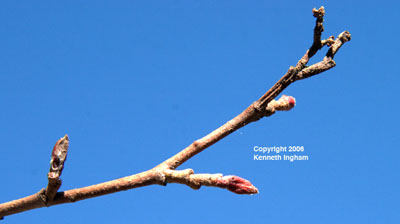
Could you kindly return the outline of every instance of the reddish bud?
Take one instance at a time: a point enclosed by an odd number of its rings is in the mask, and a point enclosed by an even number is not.
[[[280,98],[283,99],[287,102],[288,102],[288,107],[289,105],[290,109],[294,107],[296,103],[295,98],[291,96],[284,95]]]
[[[268,105],[274,108],[275,110],[282,111],[287,111],[293,108],[294,107],[296,102],[294,97],[285,95],[281,95],[283,96],[277,101],[270,101],[272,102]]]
[[[258,193],[258,189],[254,186],[252,185],[250,181],[247,180],[237,176],[224,176],[218,181],[220,185],[222,185],[230,191],[239,194],[254,194]]]

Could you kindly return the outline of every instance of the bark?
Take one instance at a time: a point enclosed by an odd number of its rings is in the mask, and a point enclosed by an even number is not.
[[[50,171],[48,175],[49,183],[47,187],[32,195],[12,201],[0,204],[0,217],[14,214],[37,208],[78,201],[121,191],[154,184],[165,185],[169,183],[177,183],[187,185],[194,189],[199,189],[202,185],[223,188],[238,194],[253,194],[258,193],[258,189],[245,179],[235,176],[224,176],[220,174],[195,174],[192,169],[180,170],[174,170],[194,156],[238,129],[261,118],[272,115],[277,111],[289,110],[295,106],[295,98],[283,95],[278,101],[274,100],[283,90],[296,81],[308,78],[333,68],[336,64],[333,58],[344,43],[351,40],[351,34],[347,31],[343,31],[335,40],[333,36],[321,41],[325,11],[322,7],[313,11],[313,15],[316,19],[316,24],[314,30],[313,43],[295,66],[291,66],[278,82],[262,96],[234,118],[202,138],[197,140],[175,155],[150,170],[137,174],[90,186],[69,190],[62,192],[57,192],[61,184],[61,174],[67,155],[69,139],[67,135],[57,142],[52,153]],[[325,57],[320,62],[307,66],[310,58],[325,45],[329,47]]]

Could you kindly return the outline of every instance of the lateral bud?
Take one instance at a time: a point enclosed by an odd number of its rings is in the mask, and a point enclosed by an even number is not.
[[[282,96],[279,100],[276,101],[274,100],[269,103],[267,108],[273,108],[274,110],[281,111],[286,111],[290,110],[295,106],[296,102],[295,98],[291,96],[283,95]]]
[[[65,136],[59,139],[56,143],[52,151],[51,159],[50,164],[51,164],[50,169],[50,173],[55,173],[59,176],[60,176],[64,166],[64,163],[67,157],[68,148],[69,144],[69,140],[68,135],[65,135]]]

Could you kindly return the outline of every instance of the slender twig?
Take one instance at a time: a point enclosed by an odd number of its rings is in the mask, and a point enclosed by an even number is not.
[[[139,187],[155,184],[164,185],[168,183],[178,183],[187,185],[194,189],[198,189],[203,185],[224,188],[239,194],[251,194],[258,193],[257,188],[253,186],[250,182],[240,177],[234,176],[224,176],[221,174],[195,174],[192,169],[183,170],[179,171],[175,169],[194,156],[233,132],[250,123],[258,120],[264,117],[273,115],[276,111],[283,110],[289,110],[294,107],[295,101],[293,97],[287,96],[283,96],[277,101],[274,100],[282,91],[295,81],[307,78],[333,68],[336,64],[333,58],[343,44],[351,39],[351,34],[347,31],[343,32],[335,40],[333,36],[321,41],[321,36],[324,29],[323,24],[323,18],[325,14],[325,10],[322,6],[320,9],[313,9],[313,14],[316,19],[316,24],[314,30],[313,44],[295,66],[291,66],[285,75],[270,89],[259,99],[253,103],[241,113],[234,118],[204,137],[195,141],[183,150],[152,169],[141,173],[94,185],[65,191],[54,194],[62,184],[59,178],[63,167],[63,163],[57,163],[57,158],[64,163],[66,156],[66,150],[68,147],[68,137],[66,136],[58,141],[53,151],[58,152],[57,156],[52,155],[52,164],[59,164],[50,169],[49,175],[49,184],[46,190],[42,189],[37,193],[27,197],[0,204],[0,217],[9,215],[37,208],[78,201],[103,195]],[[322,61],[307,67],[310,58],[326,45],[330,48]]]

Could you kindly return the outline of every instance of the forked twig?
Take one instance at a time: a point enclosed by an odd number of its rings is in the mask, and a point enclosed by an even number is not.
[[[37,193],[27,197],[0,204],[0,217],[22,212],[37,208],[78,201],[103,195],[139,187],[155,184],[164,185],[168,183],[178,183],[187,185],[194,189],[198,189],[203,185],[224,188],[239,194],[253,194],[258,193],[258,189],[248,181],[240,177],[234,176],[224,176],[221,174],[195,174],[192,169],[182,170],[180,171],[175,169],[194,156],[233,132],[250,123],[258,120],[264,117],[273,115],[276,111],[283,110],[289,110],[294,107],[295,101],[293,97],[283,95],[278,101],[274,100],[282,91],[295,81],[307,78],[333,68],[336,64],[333,58],[343,44],[351,39],[351,34],[347,31],[342,32],[335,40],[333,36],[321,41],[321,36],[324,29],[323,24],[323,19],[325,11],[323,7],[318,9],[313,9],[313,14],[316,19],[316,24],[314,30],[313,44],[295,66],[291,66],[285,75],[270,89],[259,99],[253,103],[241,113],[234,118],[204,137],[195,141],[180,152],[150,170],[137,174],[90,186],[65,191],[56,193],[61,185],[60,177],[68,148],[68,135],[59,140],[53,150],[52,159],[52,165],[48,176],[49,180],[49,184],[46,189],[42,189]],[[327,54],[320,62],[307,66],[309,59],[315,55],[326,44],[329,48]]]

